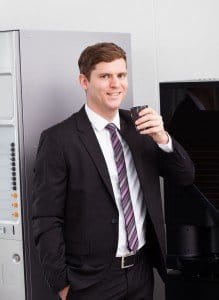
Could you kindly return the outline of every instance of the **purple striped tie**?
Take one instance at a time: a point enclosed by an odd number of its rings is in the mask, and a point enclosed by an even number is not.
[[[123,210],[126,228],[128,245],[129,250],[134,251],[138,250],[138,239],[133,208],[131,200],[128,182],[127,175],[126,167],[123,150],[122,146],[116,131],[116,127],[112,122],[105,127],[110,131],[111,140],[114,152],[114,156],[117,168],[118,175],[118,179],[120,190],[121,198],[121,202]]]

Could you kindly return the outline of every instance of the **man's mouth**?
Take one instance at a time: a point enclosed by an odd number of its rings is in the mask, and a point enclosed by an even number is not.
[[[120,92],[113,92],[112,93],[108,93],[106,94],[113,97],[117,97],[122,93]]]

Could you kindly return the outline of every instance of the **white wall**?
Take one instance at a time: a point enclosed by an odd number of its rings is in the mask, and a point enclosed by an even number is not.
[[[158,78],[161,81],[184,80],[194,79],[215,78],[219,78],[219,33],[218,35],[219,21],[218,15],[219,7],[219,0],[164,0],[154,0],[156,9],[156,30]]]
[[[146,103],[157,108],[157,90],[155,86],[155,78],[154,55],[155,51],[153,25],[153,0],[138,0],[134,1],[124,0],[111,0],[109,1],[97,0],[22,0],[16,1],[4,0],[0,0],[0,30],[9,28],[42,29],[70,30],[81,31],[126,32],[131,33],[132,39],[132,58],[134,91],[134,104],[142,104]]]

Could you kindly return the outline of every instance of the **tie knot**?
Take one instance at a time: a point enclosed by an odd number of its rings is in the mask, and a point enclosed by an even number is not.
[[[110,124],[107,124],[105,128],[109,130],[111,132],[115,132],[116,130],[116,125],[112,123],[108,123]]]

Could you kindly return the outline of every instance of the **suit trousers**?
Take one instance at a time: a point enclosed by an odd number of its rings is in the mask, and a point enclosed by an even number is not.
[[[90,287],[80,290],[75,290],[70,286],[69,292],[66,300],[153,300],[154,279],[153,270],[148,256],[145,253],[138,262],[133,266],[128,268],[122,269],[118,263],[118,258],[115,258],[115,262],[112,263],[103,280]]]

